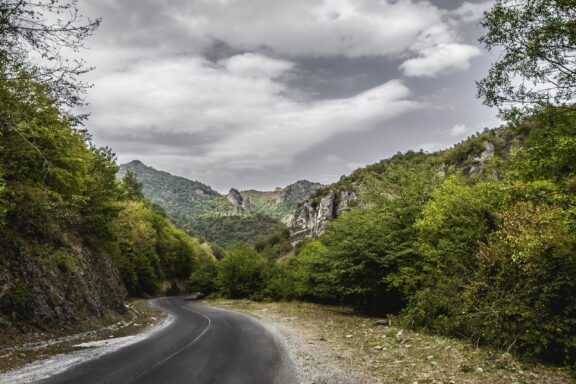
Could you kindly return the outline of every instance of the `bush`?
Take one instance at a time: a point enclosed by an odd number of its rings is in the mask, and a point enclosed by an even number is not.
[[[237,245],[229,250],[228,254],[219,262],[218,269],[217,283],[222,294],[230,298],[249,298],[262,299],[272,273],[271,262],[252,248],[246,245]]]
[[[192,292],[196,292],[198,291],[205,295],[209,295],[218,291],[218,287],[216,281],[218,273],[218,269],[216,263],[210,263],[206,265],[201,267],[195,271],[190,275],[189,282],[189,287]]]
[[[503,224],[480,249],[476,256],[479,267],[463,294],[465,319],[472,324],[472,337],[501,348],[512,347],[523,354],[557,363],[576,364],[576,265],[576,238],[573,233],[576,226],[576,211],[566,212],[556,207],[529,203],[520,203],[498,215]]]

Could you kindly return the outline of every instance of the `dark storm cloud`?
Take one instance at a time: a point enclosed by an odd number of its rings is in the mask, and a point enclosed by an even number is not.
[[[272,188],[302,178],[329,182],[359,166],[405,149],[433,149],[447,145],[494,121],[493,114],[474,99],[474,80],[483,76],[491,59],[476,46],[480,30],[475,24],[488,2],[467,3],[439,0],[432,3],[411,1],[387,2],[336,0],[295,0],[288,2],[264,0],[182,0],[163,2],[152,0],[81,0],[81,6],[89,16],[103,16],[102,30],[91,40],[87,60],[99,68],[89,76],[95,84],[89,95],[91,119],[88,125],[97,143],[113,146],[122,162],[137,158],[153,166],[206,182],[221,190],[231,187]]]

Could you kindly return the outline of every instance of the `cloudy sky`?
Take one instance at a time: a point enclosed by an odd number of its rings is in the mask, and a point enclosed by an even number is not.
[[[477,22],[491,1],[341,0],[80,0],[80,7],[87,16],[104,18],[101,27],[88,43],[90,50],[84,53],[89,63],[97,67],[88,77],[95,86],[88,92],[90,119],[87,125],[97,145],[110,145],[123,163],[136,158],[153,167],[207,183],[219,191],[235,188],[273,189],[303,178],[328,184],[354,169],[408,149],[435,150],[453,145],[473,132],[498,125],[495,113],[475,98],[475,81],[485,76],[493,58],[477,43],[482,31]]]

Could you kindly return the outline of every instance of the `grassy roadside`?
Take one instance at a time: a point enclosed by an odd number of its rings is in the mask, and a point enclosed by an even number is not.
[[[505,353],[486,348],[479,348],[462,341],[405,330],[392,324],[381,325],[376,323],[378,319],[354,314],[351,309],[297,302],[281,303],[256,302],[244,300],[219,300],[204,300],[203,304],[247,313],[276,328],[285,339],[301,375],[302,382],[307,384],[318,383],[407,383],[412,384],[433,383],[458,384],[462,383],[529,384],[560,384],[576,382],[565,370],[536,364],[526,364]]]
[[[127,302],[128,313],[125,317],[117,314],[111,314],[98,321],[82,324],[77,327],[50,332],[22,333],[15,329],[4,330],[0,335],[0,373],[19,368],[29,363],[63,353],[71,352],[83,349],[79,344],[94,341],[134,335],[160,323],[166,318],[166,314],[148,305],[148,300],[135,300]]]

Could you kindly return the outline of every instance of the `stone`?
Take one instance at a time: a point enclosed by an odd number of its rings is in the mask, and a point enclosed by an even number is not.
[[[243,202],[243,198],[238,190],[231,188],[228,194],[227,195],[227,199],[230,203],[236,207],[242,207]]]
[[[298,207],[289,225],[290,234],[289,238],[292,246],[310,237],[317,238],[325,232],[328,223],[337,218],[340,214],[348,209],[351,202],[357,199],[356,194],[352,191],[330,190],[326,195],[307,200]]]

